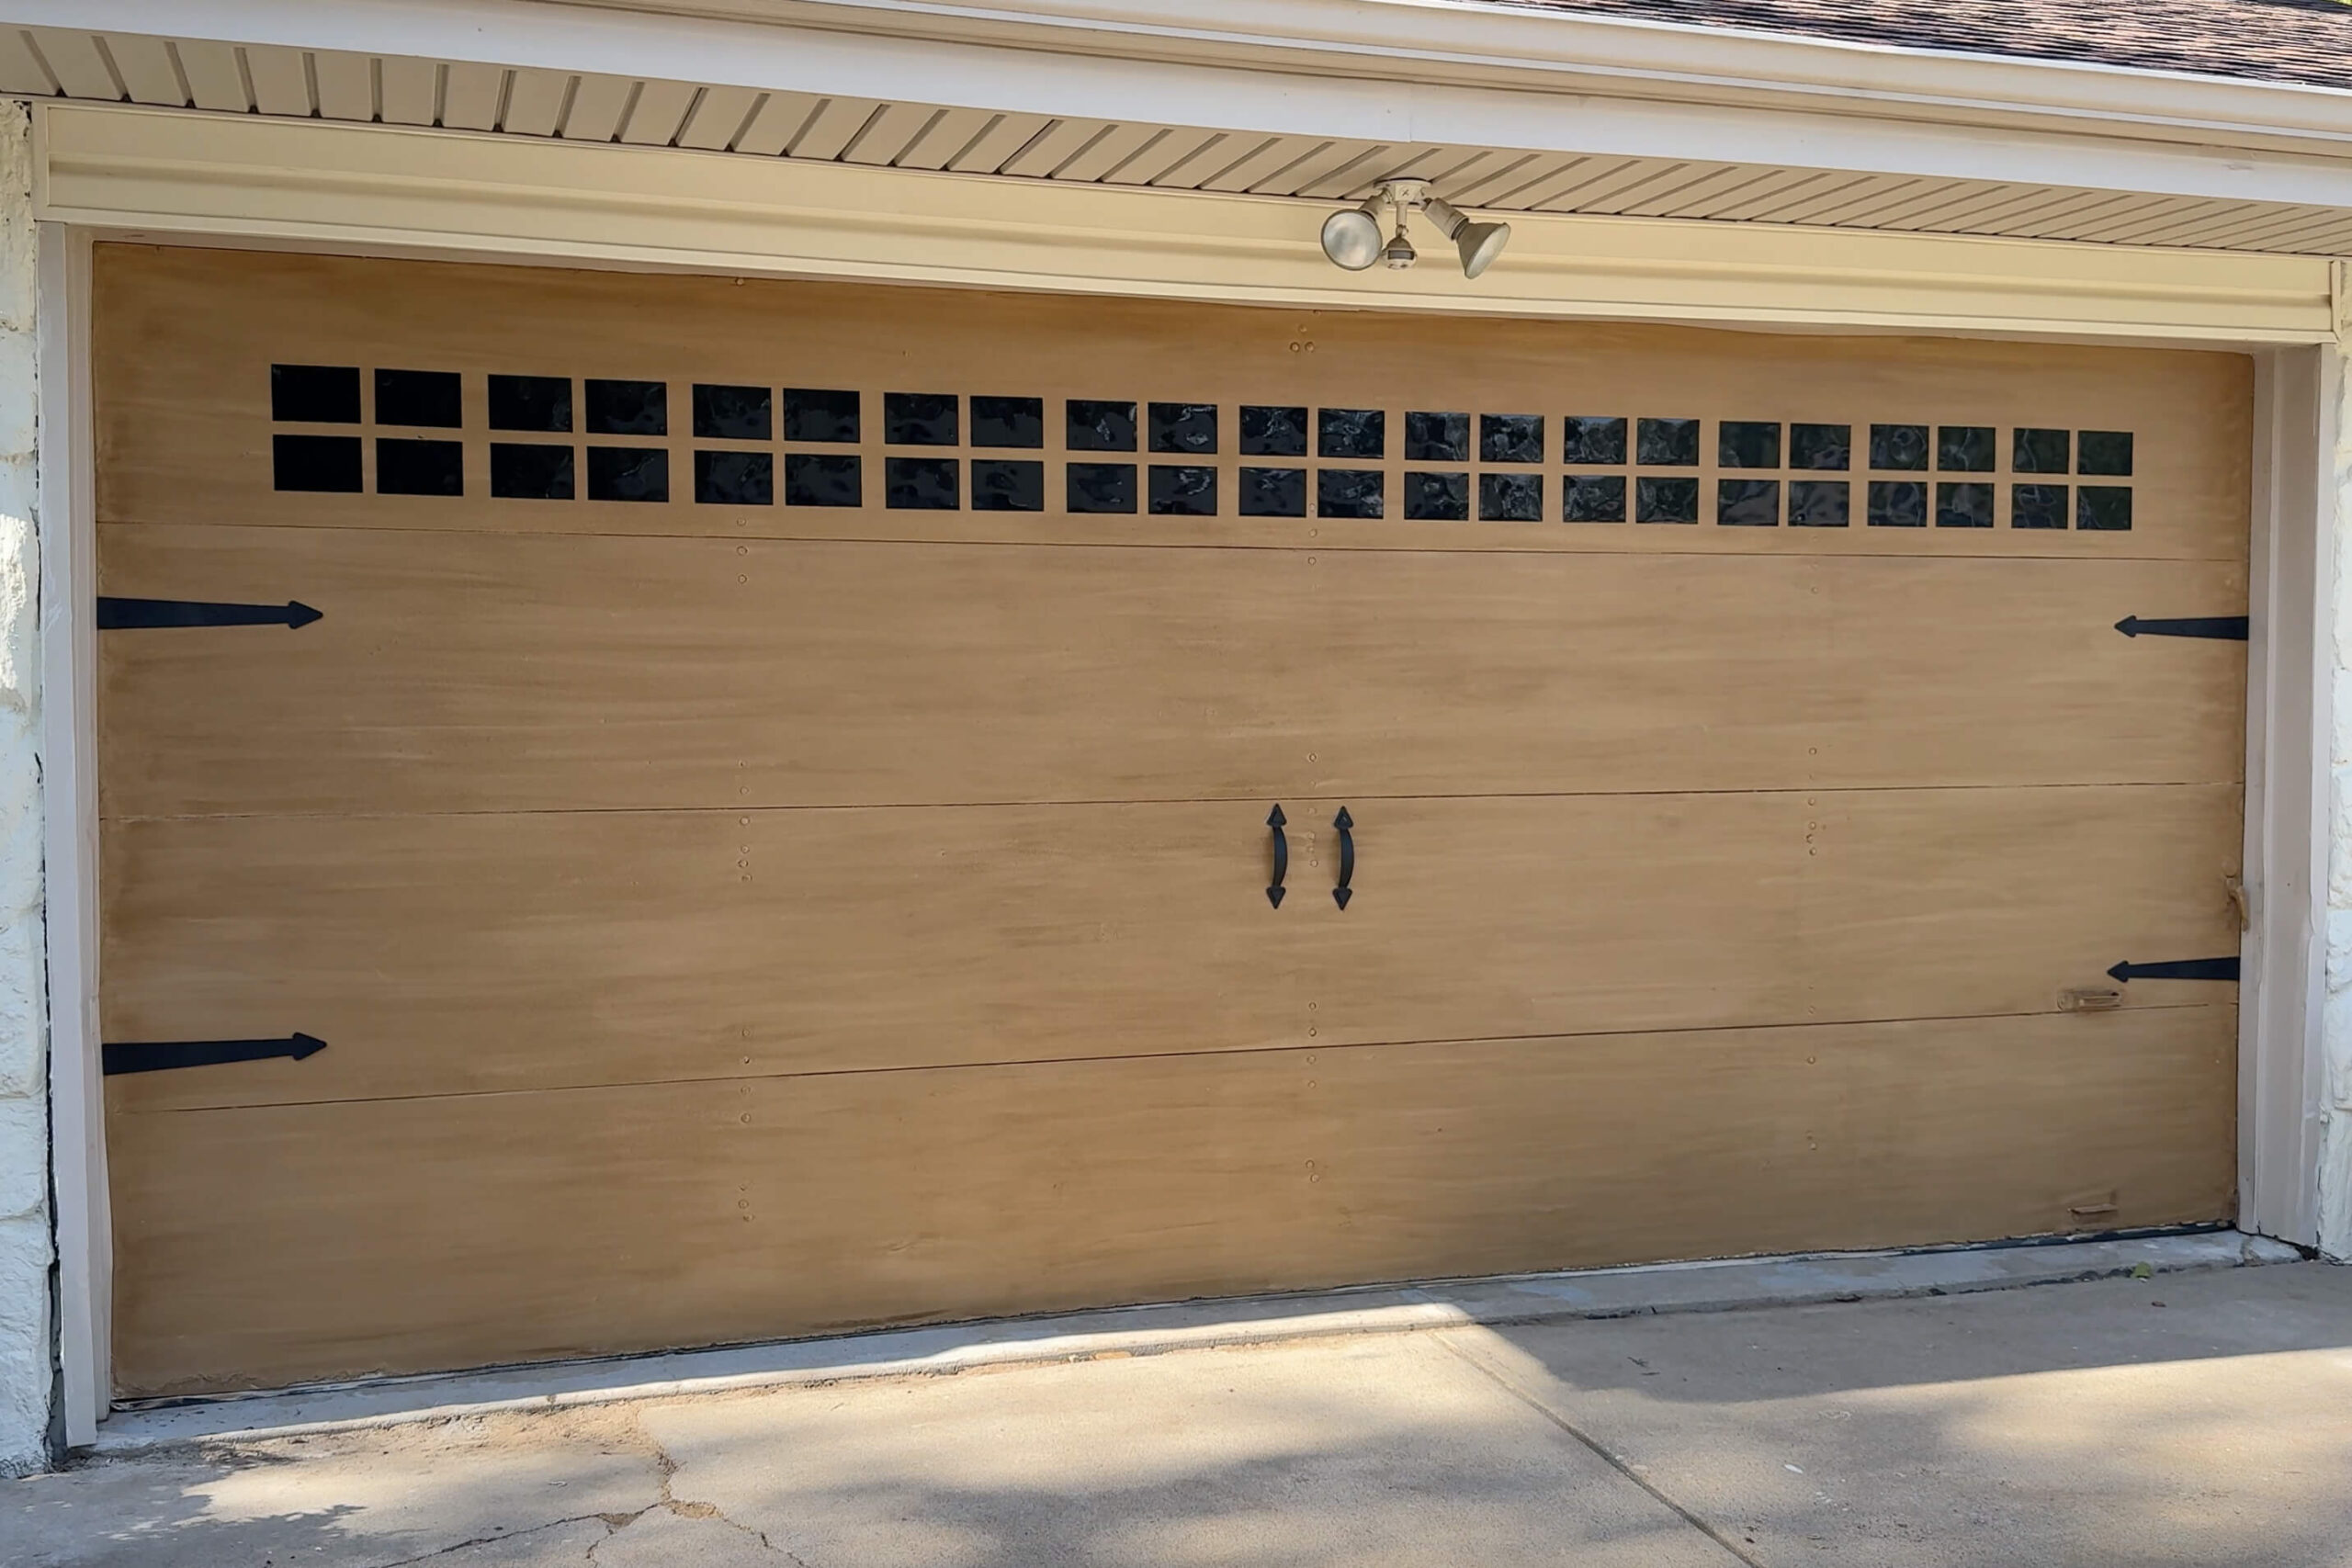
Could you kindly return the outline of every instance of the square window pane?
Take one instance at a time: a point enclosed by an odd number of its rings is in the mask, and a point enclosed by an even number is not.
[[[1994,525],[1995,487],[1987,483],[1963,482],[1939,482],[1937,488],[1936,526],[1953,528],[1991,528]]]
[[[1920,481],[1872,481],[1870,486],[1868,525],[1873,526],[1926,527],[1928,486]]]
[[[971,465],[971,503],[974,511],[1041,512],[1045,507],[1044,463],[1034,459],[975,459]],[[976,428],[979,419],[978,405],[983,400],[974,399]]]
[[[492,430],[567,433],[573,429],[572,384],[568,378],[492,375],[488,378],[488,414]]]
[[[358,493],[362,489],[362,450],[360,437],[281,434],[273,436],[273,488],[282,491]]]
[[[2085,485],[2078,488],[2077,528],[2087,531],[2127,531],[2132,527],[2132,491],[2130,487]]]
[[[1479,479],[1479,513],[1481,520],[1531,522],[1543,520],[1544,477],[1538,474],[1485,473]]]
[[[1148,510],[1155,514],[1194,516],[1215,516],[1217,510],[1217,470],[1212,467],[1151,464],[1148,475]]]
[[[666,384],[660,381],[590,378],[584,383],[583,399],[584,429],[591,434],[657,435],[667,434]],[[590,459],[590,498],[595,499],[595,463]]]
[[[1136,471],[1134,464],[1069,463],[1066,471],[1067,509],[1073,513],[1134,513],[1136,510]]]
[[[491,491],[497,498],[569,501],[575,493],[574,452],[570,446],[502,443],[491,446]]]
[[[1239,495],[1238,511],[1244,516],[1305,517],[1306,511],[1306,474],[1304,468],[1245,468],[1238,470]]]
[[[384,494],[457,496],[463,494],[463,446],[458,441],[406,438],[379,438],[376,444],[378,493]]]
[[[1724,421],[1719,426],[1719,466],[1735,468],[1777,468],[1781,466],[1781,427],[1776,423]]]
[[[885,503],[888,508],[905,510],[957,510],[960,506],[959,464],[952,457],[888,457],[885,458]]]
[[[774,459],[768,452],[724,451],[695,451],[695,497],[697,503],[768,506],[774,503]]]
[[[1623,465],[1627,459],[1627,422],[1624,418],[1569,416],[1564,420],[1563,460],[1567,463],[1599,466]]]
[[[1924,471],[1929,468],[1929,430],[1928,426],[1912,424],[1874,424],[1871,426],[1870,467],[1875,470]]]
[[[1404,457],[1410,461],[1453,463],[1470,461],[1470,415],[1466,412],[1428,412],[1413,411],[1405,414]]]
[[[360,423],[360,375],[357,368],[298,365],[272,365],[270,374],[272,418],[277,421],[346,423]]]
[[[773,431],[772,394],[766,387],[700,384],[693,385],[694,435],[704,438],[768,440]]]
[[[666,502],[669,498],[668,452],[657,447],[592,447],[587,448],[587,499],[637,502]]]
[[[783,435],[786,442],[855,444],[861,439],[859,394],[853,390],[786,388],[783,392]],[[790,465],[787,463],[787,502],[790,499]]]
[[[1664,419],[1642,418],[1637,424],[1636,461],[1643,466],[1696,466],[1700,460],[1700,421],[1693,419]],[[1694,513],[1688,521],[1695,521],[1695,486],[1693,491]]]
[[[1539,414],[1482,414],[1480,420],[1480,456],[1483,463],[1539,464],[1544,460],[1544,419]]]
[[[2065,429],[2018,428],[2013,433],[2012,470],[2017,473],[2053,474],[2064,475],[2071,471],[2071,434]]]
[[[1564,481],[1564,520],[1569,522],[1623,522],[1626,515],[1626,482],[1623,477],[1613,475],[1568,475]]]
[[[1693,479],[1642,478],[1636,483],[1636,518],[1639,523],[1694,524],[1698,521],[1700,480]]]
[[[1404,515],[1409,520],[1462,521],[1469,517],[1469,475],[1465,472],[1440,472],[1408,471],[1404,475]],[[1464,416],[1464,446],[1467,446],[1467,418]]]
[[[1847,470],[1851,467],[1852,426],[1838,424],[1793,423],[1790,428],[1790,468],[1813,470]]]
[[[2012,487],[2011,527],[2020,529],[2065,529],[2068,525],[2068,487],[2064,485],[2020,484]]]
[[[886,393],[884,397],[884,440],[889,445],[953,446],[960,441],[959,401],[955,394],[931,393]]]
[[[1942,426],[1938,431],[1938,468],[1944,471],[1991,472],[1996,468],[1996,430],[1991,427]]]
[[[1317,423],[1317,455],[1336,458],[1369,459],[1381,457],[1385,452],[1385,412],[1378,410],[1343,409],[1318,409]]]
[[[1302,407],[1245,405],[1240,411],[1239,450],[1244,456],[1302,457],[1307,456],[1307,408]]]
[[[1321,517],[1374,519],[1385,515],[1385,475],[1379,470],[1324,468],[1317,470],[1317,513]]]
[[[1718,525],[1729,526],[1778,526],[1780,522],[1780,483],[1776,480],[1741,479],[1722,479],[1718,481]]]
[[[2133,437],[2130,432],[2086,431],[2079,433],[2079,472],[2086,475],[2129,476],[2133,473]]]
[[[1066,405],[1066,446],[1071,451],[1135,451],[1136,445],[1136,408],[1132,401],[1071,400]]]
[[[1157,453],[1207,455],[1217,452],[1217,407],[1213,404],[1152,402],[1148,408],[1150,451]]]
[[[1044,400],[1040,398],[977,396],[971,397],[971,446],[985,448],[1041,448],[1043,445]]]
[[[1845,481],[1804,480],[1791,482],[1789,489],[1789,524],[1792,526],[1845,527],[1849,525],[1850,486]]]
[[[378,424],[417,427],[457,428],[462,424],[461,378],[458,373],[378,368],[375,373],[375,420]]]
[[[787,505],[854,507],[862,504],[861,459],[856,456],[794,453],[785,457],[785,498]]]

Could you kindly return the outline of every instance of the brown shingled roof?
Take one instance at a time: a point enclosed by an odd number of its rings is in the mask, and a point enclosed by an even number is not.
[[[2092,0],[1502,0],[1535,8],[1900,46],[2352,89],[2352,5],[2340,0],[2166,0],[2126,7]]]

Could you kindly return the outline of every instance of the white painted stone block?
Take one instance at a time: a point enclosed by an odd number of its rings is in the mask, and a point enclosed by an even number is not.
[[[0,1475],[21,1474],[45,1467],[51,1391],[53,1385],[49,1280],[52,1251],[46,1212],[0,1220]]]

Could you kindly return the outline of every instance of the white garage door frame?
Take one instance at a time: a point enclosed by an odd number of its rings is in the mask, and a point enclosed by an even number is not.
[[[841,277],[1287,304],[1675,321],[1771,330],[1885,331],[2243,349],[2258,362],[2251,573],[2245,875],[2250,912],[2242,996],[2239,1211],[2243,1226],[2308,1247],[2317,1240],[2334,656],[2332,612],[2345,269],[2326,260],[1744,226],[1735,245],[1697,223],[1566,217],[1519,221],[1510,259],[1476,287],[1437,265],[1401,275],[1339,275],[1315,250],[1315,209],[1267,199],[1086,189],[773,161],[762,166],[667,150],[504,141],[457,133],[44,104],[35,113],[36,210],[40,220],[44,730],[54,1157],[67,1440],[88,1445],[107,1407],[110,1258],[98,1045],[94,586],[95,498],[87,343],[90,247],[108,238],[721,274]]]

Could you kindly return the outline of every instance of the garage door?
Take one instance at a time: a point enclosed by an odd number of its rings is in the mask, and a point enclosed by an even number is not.
[[[119,1385],[137,1395],[797,1335],[862,1325],[1360,1281],[2216,1221],[2231,1213],[2245,642],[2250,367],[2222,355],[1425,318],[106,246],[96,258],[104,972]]]

